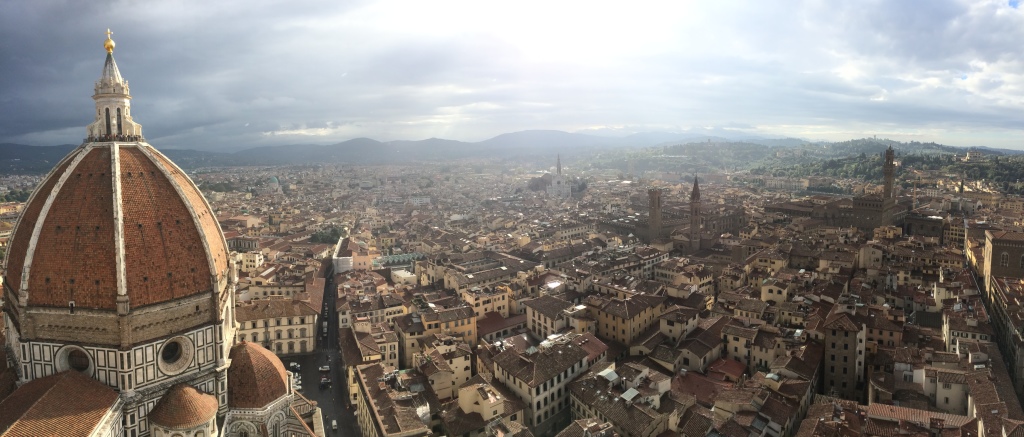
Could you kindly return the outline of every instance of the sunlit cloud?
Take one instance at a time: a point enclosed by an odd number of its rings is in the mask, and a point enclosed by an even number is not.
[[[0,84],[0,141],[45,145],[79,142],[92,115],[91,88],[102,66],[103,29],[112,28],[118,44],[115,56],[133,92],[133,114],[157,146],[219,150],[307,141],[327,144],[361,136],[385,140],[440,137],[471,142],[526,129],[554,129],[616,135],[650,131],[685,131],[691,127],[711,127],[725,133],[840,140],[882,133],[954,144],[1024,148],[1024,51],[1024,13],[1016,0],[937,0],[924,7],[908,2],[840,3],[817,0],[756,2],[640,1],[612,5],[581,1],[541,1],[501,2],[397,0],[287,4],[281,2],[228,0],[209,4],[194,0],[168,2],[0,2],[0,32],[4,79]]]

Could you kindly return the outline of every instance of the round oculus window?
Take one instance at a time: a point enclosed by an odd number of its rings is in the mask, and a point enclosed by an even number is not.
[[[72,369],[81,372],[87,372],[91,364],[89,357],[86,353],[79,349],[73,349],[68,354],[67,358],[68,366]]]
[[[169,364],[173,364],[177,362],[181,359],[182,354],[181,349],[181,344],[178,342],[168,342],[163,348],[161,352],[161,358],[165,363]]]
[[[70,370],[75,370],[91,377],[94,369],[92,359],[85,350],[77,346],[67,345],[60,349],[55,355],[55,364],[58,372]]]
[[[195,354],[195,348],[193,343],[188,337],[178,336],[170,339],[163,344],[159,351],[159,358],[157,362],[159,368],[164,374],[171,375],[175,375],[183,372],[191,365]]]

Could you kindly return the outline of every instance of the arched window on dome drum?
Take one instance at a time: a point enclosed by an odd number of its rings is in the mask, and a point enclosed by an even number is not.
[[[119,135],[123,135],[122,126],[122,119],[121,108],[117,108],[117,134]]]
[[[111,121],[109,108],[105,108],[106,131],[106,135],[110,135],[111,133]]]
[[[1000,260],[1000,266],[1003,267],[1008,267],[1009,263],[1008,258],[1009,260],[1008,253],[1004,251],[1001,255]]]

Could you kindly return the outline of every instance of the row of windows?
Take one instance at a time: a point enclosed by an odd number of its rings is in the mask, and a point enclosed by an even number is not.
[[[307,337],[307,330],[304,328],[300,328],[298,337],[295,334],[295,330],[291,329],[287,330],[286,334],[288,339],[296,338],[300,338]],[[274,339],[280,340],[285,339],[281,330],[276,330],[275,332]],[[256,332],[252,334],[252,341],[256,342],[260,341],[260,332]],[[239,334],[240,341],[246,341],[246,334]],[[267,333],[264,339],[268,340],[272,339],[270,333]]]
[[[983,334],[980,335],[975,333],[970,333],[969,338],[974,339],[988,340],[987,335]],[[952,331],[951,334],[954,337],[968,338],[968,333],[964,332]]]
[[[275,321],[275,326],[282,326],[282,319],[278,317]],[[269,320],[262,320],[262,327],[269,327]],[[251,328],[256,329],[258,323],[257,321],[251,321]],[[305,324],[306,321],[305,317],[300,317],[298,324]],[[286,325],[292,325],[292,319],[286,317]]]

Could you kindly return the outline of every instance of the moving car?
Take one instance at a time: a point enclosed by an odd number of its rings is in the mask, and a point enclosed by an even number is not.
[[[330,370],[330,366],[326,365],[319,367],[319,371],[324,372],[329,372]]]

